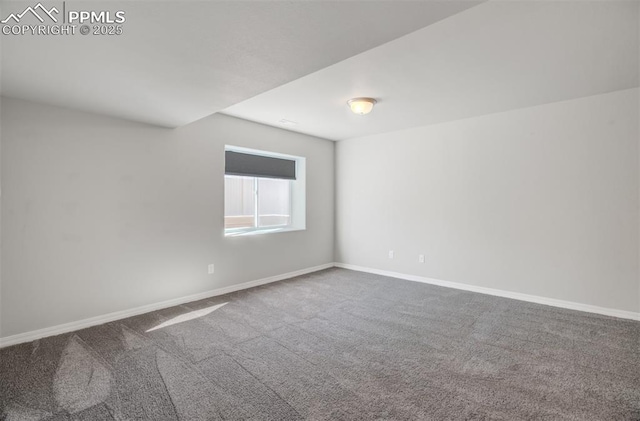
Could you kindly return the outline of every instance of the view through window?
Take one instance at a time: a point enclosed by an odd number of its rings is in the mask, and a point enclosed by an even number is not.
[[[284,227],[291,224],[291,180],[225,175],[225,230],[255,229],[273,227]]]

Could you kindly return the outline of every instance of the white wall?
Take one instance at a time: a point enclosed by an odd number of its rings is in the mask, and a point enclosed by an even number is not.
[[[592,97],[344,141],[337,144],[220,115],[213,116],[174,131],[2,97],[1,112],[2,251],[0,297],[0,338],[331,262],[334,257],[334,211],[336,216],[336,260],[351,264],[630,311],[640,311],[638,255],[640,185],[638,135],[638,88]],[[307,230],[259,236],[223,238],[223,150],[225,143],[307,157]],[[207,263],[216,263],[216,274],[206,275]],[[426,264],[416,262],[420,252],[427,256]],[[386,259],[388,249],[396,250],[394,260]],[[334,179],[334,151],[338,176]],[[334,210],[334,182],[338,202]]]
[[[339,142],[336,149],[337,189],[336,260],[343,263],[628,311],[640,311],[639,282],[639,203],[638,88],[595,96]],[[426,264],[417,263],[420,253],[426,254]],[[386,258],[389,249],[395,250],[395,260]]]
[[[333,258],[334,174],[334,143],[221,115],[215,115],[175,130],[165,129],[2,97],[1,119],[2,135],[2,220],[1,337],[57,325],[332,262]],[[307,157],[307,229],[303,231],[228,238],[223,235],[223,169],[225,144]],[[216,274],[207,276],[207,263],[215,263]]]

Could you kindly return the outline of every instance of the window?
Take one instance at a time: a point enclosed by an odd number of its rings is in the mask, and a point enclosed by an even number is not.
[[[305,229],[304,158],[233,147],[227,147],[225,154],[225,184],[224,205],[225,215],[224,219],[225,235],[232,236]]]
[[[284,227],[289,226],[291,221],[291,180],[285,180],[225,175],[225,229],[243,228]]]

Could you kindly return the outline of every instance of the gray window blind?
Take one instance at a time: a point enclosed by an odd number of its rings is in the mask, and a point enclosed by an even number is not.
[[[295,160],[263,156],[231,151],[225,151],[225,174],[230,175],[256,177],[296,180],[296,164]]]

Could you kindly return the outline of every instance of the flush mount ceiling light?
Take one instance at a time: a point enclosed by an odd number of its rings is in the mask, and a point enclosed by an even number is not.
[[[374,105],[377,101],[373,98],[362,97],[356,98],[351,99],[347,102],[352,112],[359,115],[363,115],[368,114],[372,110]]]

